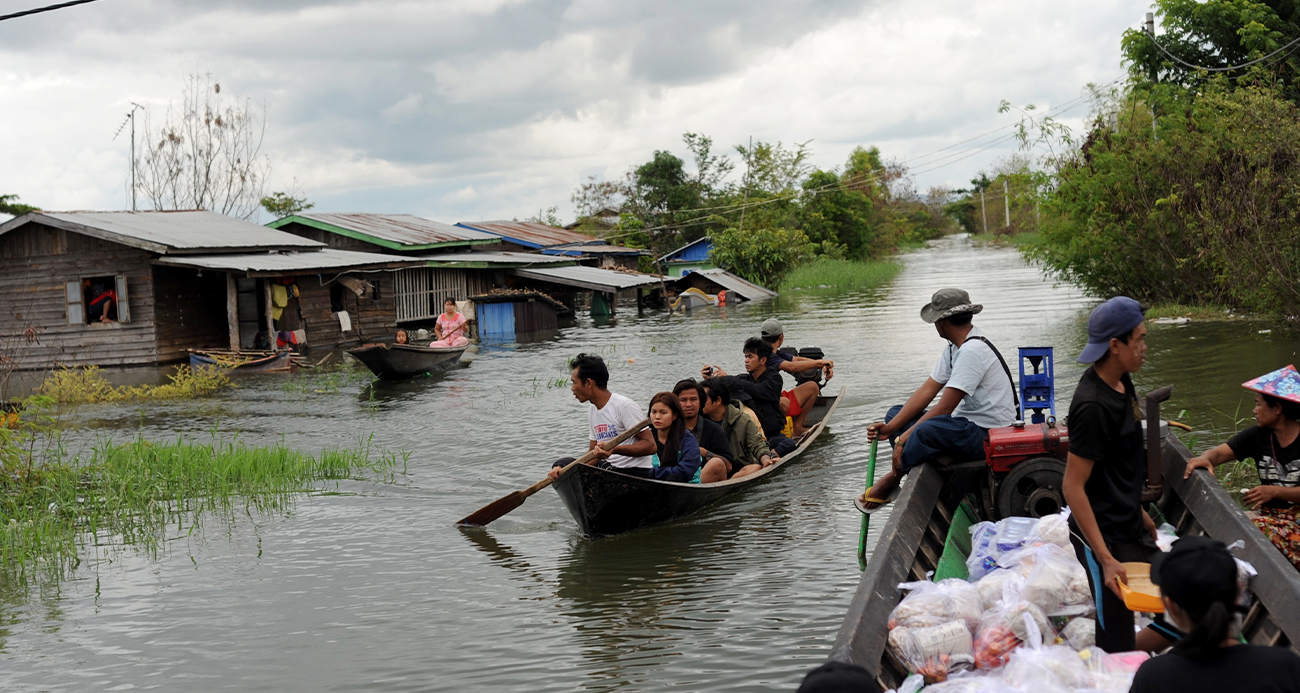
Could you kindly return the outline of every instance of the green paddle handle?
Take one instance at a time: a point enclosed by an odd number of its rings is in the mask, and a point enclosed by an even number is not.
[[[861,520],[860,534],[857,555],[860,569],[865,569],[866,561],[866,545],[870,518],[869,514],[863,514]],[[870,489],[874,483],[878,439],[871,442],[869,452],[868,467],[864,492]]]

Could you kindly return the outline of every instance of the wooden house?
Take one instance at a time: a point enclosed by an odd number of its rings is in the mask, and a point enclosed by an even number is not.
[[[274,343],[276,334],[298,332],[310,346],[332,346],[359,342],[395,330],[391,270],[416,264],[402,257],[332,249],[319,242],[207,211],[173,212],[32,212],[0,224],[0,291],[5,297],[0,314],[0,334],[6,335],[0,355],[18,369],[38,369],[61,365],[140,365],[185,359],[190,349],[248,349]]]
[[[673,277],[679,277],[696,270],[709,269],[716,267],[711,258],[712,242],[708,237],[704,237],[685,245],[657,259],[659,265],[666,268],[665,275]]]
[[[488,221],[484,222],[459,222],[458,226],[490,234],[499,237],[504,249],[571,257],[577,260],[580,264],[607,269],[621,269],[638,270],[639,257],[652,255],[651,251],[608,244],[604,240],[581,233],[534,222],[504,221]]]

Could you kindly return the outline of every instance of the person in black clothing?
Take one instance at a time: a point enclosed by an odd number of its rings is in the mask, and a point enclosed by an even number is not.
[[[773,348],[758,337],[750,337],[743,345],[746,373],[742,376],[729,376],[717,366],[706,367],[705,372],[716,378],[734,393],[738,391],[746,392],[751,398],[750,407],[757,414],[769,447],[779,455],[784,456],[797,447],[796,442],[781,434],[785,424],[785,418],[780,409],[781,394],[783,383],[780,372],[766,367]]]
[[[1119,594],[1118,582],[1128,580],[1122,562],[1149,562],[1157,552],[1155,523],[1142,509],[1141,494],[1145,480],[1142,431],[1136,415],[1136,395],[1130,374],[1141,369],[1146,357],[1144,314],[1136,300],[1120,296],[1102,303],[1091,313],[1088,329],[1089,342],[1077,361],[1094,364],[1083,374],[1070,405],[1068,423],[1070,446],[1062,490],[1070,510],[1071,541],[1080,562],[1086,569],[1097,608],[1096,645],[1107,652],[1162,649],[1179,634],[1159,620],[1135,638],[1133,613],[1126,608]]]
[[[674,387],[673,394],[677,396],[683,415],[683,419],[686,429],[692,432],[699,444],[701,457],[704,462],[700,475],[700,483],[711,483],[727,479],[741,467],[734,463],[734,458],[726,434],[719,424],[701,415],[702,404],[707,401],[703,386],[692,378],[680,380]]]
[[[1232,556],[1221,542],[1205,537],[1194,536],[1179,539],[1168,554],[1160,554],[1152,565],[1151,580],[1161,587],[1166,614],[1186,635],[1167,653],[1144,662],[1135,675],[1129,693],[1293,693],[1300,690],[1300,657],[1288,648],[1241,644],[1237,638],[1240,623],[1238,616],[1245,611],[1239,604],[1238,569]]]

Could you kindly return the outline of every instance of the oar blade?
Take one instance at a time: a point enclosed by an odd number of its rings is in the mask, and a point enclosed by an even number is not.
[[[482,508],[457,522],[457,526],[484,526],[496,520],[520,506],[525,502],[527,496],[519,491],[514,491]]]

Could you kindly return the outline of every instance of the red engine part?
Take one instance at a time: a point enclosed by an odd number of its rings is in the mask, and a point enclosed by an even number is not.
[[[1029,459],[1047,456],[1065,460],[1069,449],[1068,429],[1064,426],[1058,425],[1050,426],[1046,423],[1027,423],[1020,426],[1012,426],[990,429],[985,444],[986,459],[994,472],[1008,472],[1017,464]]]

